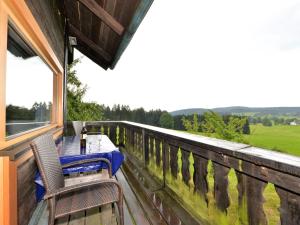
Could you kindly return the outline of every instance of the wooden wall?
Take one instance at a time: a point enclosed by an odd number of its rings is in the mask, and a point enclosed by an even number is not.
[[[30,157],[30,158],[23,163],[23,164],[18,167],[17,172],[17,178],[18,192],[17,196],[18,196],[17,200],[18,210],[18,224],[21,225],[27,225],[30,219],[34,209],[36,208],[37,204],[35,195],[35,191],[34,178],[37,167],[35,162],[34,157]]]
[[[64,61],[64,20],[62,14],[60,13],[59,8],[57,4],[57,0],[26,0],[26,2],[36,20],[52,48],[59,60],[63,67]]]

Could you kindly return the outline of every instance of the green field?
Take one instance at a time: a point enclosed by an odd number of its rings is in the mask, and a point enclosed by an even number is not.
[[[245,140],[251,145],[264,148],[273,150],[290,154],[300,156],[300,126],[279,125],[270,127],[264,126],[260,124],[258,125],[251,125],[251,135],[245,135]]]

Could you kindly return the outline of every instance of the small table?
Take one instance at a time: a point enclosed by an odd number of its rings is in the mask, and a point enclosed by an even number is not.
[[[124,156],[119,150],[110,140],[106,135],[93,134],[87,136],[86,150],[86,154],[80,154],[80,136],[73,136],[63,137],[62,148],[59,153],[60,157],[60,161],[62,165],[73,162],[85,159],[91,159],[104,158],[108,159],[111,163],[112,169],[112,174],[114,175],[120,167],[124,160]],[[91,163],[87,163],[77,166],[66,168],[63,169],[63,174],[66,175],[83,172],[98,171],[101,169],[107,169],[107,165],[103,162],[93,162]],[[35,176],[36,190],[36,197],[38,201],[42,200],[45,192],[44,186],[40,175],[39,170]],[[100,145],[98,144],[100,139]]]
[[[102,153],[111,152],[117,149],[115,145],[110,140],[107,135],[91,134],[93,135],[87,135],[86,144],[86,153],[87,155],[95,153]],[[80,155],[80,137],[78,136],[67,136],[69,137],[64,137],[63,140],[62,150],[59,154],[63,156],[72,155]],[[100,141],[100,146],[99,143],[99,139]]]

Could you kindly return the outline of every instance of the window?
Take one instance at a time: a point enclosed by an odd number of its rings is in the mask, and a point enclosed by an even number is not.
[[[11,136],[49,124],[51,120],[53,97],[53,72],[37,54],[29,44],[24,39],[13,25],[9,24],[8,28],[7,55],[6,78],[6,137]]]

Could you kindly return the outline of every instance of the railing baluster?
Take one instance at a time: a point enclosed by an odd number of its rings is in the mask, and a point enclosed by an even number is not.
[[[170,161],[171,173],[173,177],[177,179],[178,173],[178,147],[171,145],[170,146]]]
[[[134,131],[132,128],[130,131],[130,137],[129,135],[130,139],[130,147],[132,152],[134,152],[135,148],[134,150]]]
[[[113,124],[112,124],[109,129],[109,137],[112,142],[116,145],[116,126]]]
[[[281,225],[299,225],[300,223],[300,196],[296,194],[290,192],[286,190],[279,187],[275,187],[278,194],[280,198],[280,202],[281,202],[279,210],[280,212],[280,217]]]
[[[267,221],[263,206],[264,201],[263,192],[267,184],[267,183],[257,179],[250,176],[247,176],[247,184],[246,188],[247,196],[247,201],[248,215],[249,225],[258,225],[256,224],[263,225],[268,225]]]
[[[203,197],[206,202],[207,203],[208,203],[208,199],[207,195],[208,191],[208,184],[207,179],[208,169],[207,171],[208,164],[208,160],[197,155],[194,155],[194,176],[193,178],[195,187],[194,191],[199,193],[201,197]]]
[[[143,131],[143,135],[144,139],[143,137],[144,142],[143,147],[144,145],[144,153],[145,165],[148,165],[149,163],[150,158],[149,155],[149,137],[147,133],[146,135],[144,129]]]
[[[245,194],[247,207],[248,221],[249,225],[266,225],[268,224],[264,210],[263,205],[265,201],[263,195],[264,190],[267,184],[267,182],[265,182],[254,177],[243,174],[241,180],[241,176],[239,179],[239,186],[238,190],[242,192],[238,195]],[[245,171],[254,171],[254,169],[253,164],[252,164],[245,161],[242,164],[242,170]],[[244,185],[244,187],[242,187],[240,185]],[[241,197],[238,198],[241,199]]]
[[[157,138],[155,138],[155,144],[156,160],[156,165],[159,166],[160,166],[161,158],[161,141]]]
[[[119,126],[119,144],[120,146],[124,146],[124,127],[123,126]]]
[[[154,138],[152,137],[151,136],[149,140],[150,142],[149,150],[150,152],[150,156],[151,162],[154,158],[154,145],[153,141],[154,143]]]
[[[104,134],[108,136],[109,134],[109,126],[107,125],[103,125],[104,133]]]
[[[182,156],[182,167],[181,171],[183,180],[185,184],[189,186],[190,174],[189,167],[190,161],[189,163],[189,158],[190,152],[188,152],[188,151],[181,148]]]
[[[217,163],[213,163],[214,173],[214,195],[216,203],[216,205],[220,211],[227,212],[227,208],[229,207],[230,203],[228,191],[228,174],[230,169],[221,165]]]

